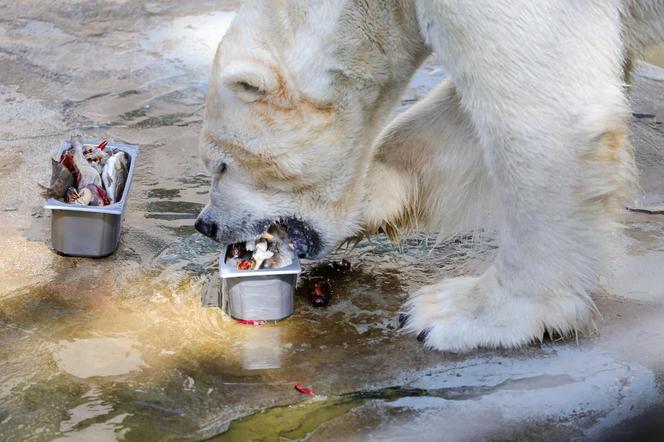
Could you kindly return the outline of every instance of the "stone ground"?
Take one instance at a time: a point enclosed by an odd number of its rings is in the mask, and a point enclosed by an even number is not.
[[[192,222],[207,198],[208,179],[199,163],[197,149],[207,77],[216,44],[231,17],[236,2],[114,1],[0,2],[0,316],[0,440],[197,440],[217,437],[221,440],[529,440],[601,440],[625,438],[637,429],[654,438],[664,432],[649,425],[662,421],[664,384],[664,178],[664,70],[641,64],[633,88],[634,115],[632,126],[643,190],[635,211],[628,214],[626,252],[615,261],[596,300],[601,314],[598,334],[564,342],[547,342],[517,351],[479,351],[465,356],[425,351],[414,338],[395,331],[399,306],[414,289],[439,278],[481,271],[495,250],[490,240],[463,238],[432,249],[421,236],[394,245],[379,237],[332,257],[346,256],[357,268],[351,275],[331,275],[325,264],[308,263],[298,289],[296,315],[276,325],[257,327],[240,326],[217,310],[200,307],[201,291],[214,290],[218,245],[193,232]],[[50,214],[43,210],[36,183],[48,181],[50,151],[75,130],[93,138],[138,144],[142,149],[119,250],[113,256],[98,260],[61,257],[49,249]],[[318,311],[308,305],[303,288],[309,280],[332,277],[335,287],[333,305]],[[404,107],[421,97],[444,73],[430,62],[418,72],[403,102]],[[320,396],[309,400],[292,389],[296,382],[314,389]]]

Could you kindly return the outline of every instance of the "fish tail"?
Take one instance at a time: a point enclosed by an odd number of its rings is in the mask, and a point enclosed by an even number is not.
[[[49,187],[37,182],[37,184],[41,191],[40,193],[42,197],[47,199],[48,198],[52,197],[52,189]]]

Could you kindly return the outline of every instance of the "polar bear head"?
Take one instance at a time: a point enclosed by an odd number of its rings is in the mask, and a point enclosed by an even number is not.
[[[356,233],[360,225],[366,173],[371,154],[372,142],[385,122],[411,75],[428,53],[419,33],[413,2],[390,0],[376,2],[356,0],[278,0],[266,2],[258,0],[244,2],[217,50],[210,82],[200,146],[201,158],[212,175],[210,201],[195,222],[199,231],[221,242],[235,242],[254,238],[274,222],[284,223],[300,255],[314,257],[325,253],[340,240]]]

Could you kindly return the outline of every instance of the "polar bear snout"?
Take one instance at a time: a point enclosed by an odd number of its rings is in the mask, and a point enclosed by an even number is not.
[[[260,223],[255,219],[251,219],[249,215],[238,210],[241,214],[237,217],[224,215],[228,210],[218,207],[213,204],[208,204],[199,214],[194,224],[195,229],[200,233],[214,240],[223,244],[227,244],[245,241],[257,237],[261,232],[267,228],[269,222]],[[265,224],[265,228],[261,227]]]
[[[219,224],[210,214],[210,209],[207,205],[201,212],[198,216],[195,222],[194,227],[198,232],[215,240],[220,241],[219,234],[221,230]]]
[[[211,238],[216,239],[217,235],[218,228],[217,224],[213,221],[198,217],[195,223],[195,229],[200,233]]]
[[[264,232],[269,230],[272,225],[279,224],[286,230],[293,250],[301,257],[317,257],[326,252],[325,243],[320,233],[312,223],[295,216],[277,216],[273,218],[251,219],[245,217],[241,222],[227,219],[221,216],[221,212],[211,205],[204,208],[195,221],[195,227],[198,232],[219,242],[226,244],[241,242],[257,238]]]

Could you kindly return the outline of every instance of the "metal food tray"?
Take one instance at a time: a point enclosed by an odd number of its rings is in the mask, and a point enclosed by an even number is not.
[[[227,245],[220,256],[220,275],[222,282],[217,305],[236,319],[251,320],[264,320],[268,321],[284,319],[292,314],[294,310],[294,294],[298,276],[301,272],[301,267],[299,259],[296,254],[291,265],[277,269],[239,270],[230,265],[226,264],[225,259],[228,247]],[[206,303],[209,306],[215,306],[215,299],[208,299]]]
[[[68,204],[53,198],[48,199],[43,207],[52,211],[51,222],[51,233],[52,247],[59,253],[70,256],[91,257],[104,257],[113,253],[118,246],[129,193],[134,177],[139,149],[137,145],[109,144],[108,148],[125,152],[128,156],[129,169],[126,183],[121,199],[116,203],[105,206],[84,206],[72,204]],[[61,146],[57,158],[72,147],[70,142],[64,141]],[[84,141],[83,145],[98,145],[100,141]]]

